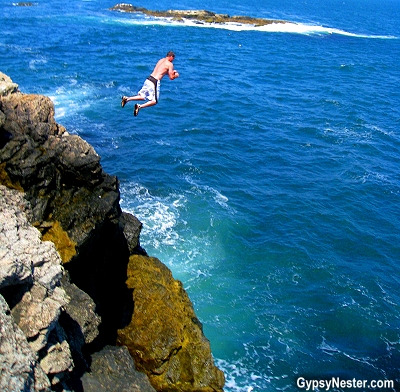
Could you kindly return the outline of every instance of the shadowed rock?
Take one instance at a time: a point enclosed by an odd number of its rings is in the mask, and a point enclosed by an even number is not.
[[[155,392],[148,379],[144,374],[136,370],[133,360],[126,347],[115,347],[107,346],[101,351],[92,356],[91,372],[86,374],[82,378],[82,383],[85,392],[118,392],[122,391],[127,392]]]

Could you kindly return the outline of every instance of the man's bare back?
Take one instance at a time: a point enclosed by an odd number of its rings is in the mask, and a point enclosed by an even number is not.
[[[160,59],[157,63],[151,75],[152,76],[158,80],[160,80],[167,74],[168,74],[170,79],[172,80],[180,76],[177,71],[174,71],[174,67],[173,66],[172,61],[174,57],[170,56],[167,56],[167,57]]]

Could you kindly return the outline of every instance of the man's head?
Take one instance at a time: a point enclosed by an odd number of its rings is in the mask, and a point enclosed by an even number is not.
[[[168,52],[166,57],[169,58],[170,62],[171,61],[175,58],[175,53],[172,51],[170,51]]]

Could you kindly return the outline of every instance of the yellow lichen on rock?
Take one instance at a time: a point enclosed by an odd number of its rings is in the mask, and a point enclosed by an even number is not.
[[[135,361],[137,369],[146,373],[155,389],[159,391],[200,391],[205,392],[222,391],[224,383],[224,374],[214,365],[209,342],[203,334],[201,323],[196,316],[191,302],[180,281],[174,279],[170,270],[156,258],[135,255],[130,257],[127,284],[128,288],[133,289],[134,309],[131,322],[127,327],[118,331],[118,343],[127,346]]]
[[[19,182],[16,182],[16,183],[11,180],[6,170],[5,171],[6,164],[5,162],[0,164],[0,184],[1,184],[11,189],[14,189],[22,192],[24,191]]]
[[[57,250],[61,257],[63,264],[68,263],[76,253],[76,243],[72,241],[69,237],[67,232],[63,230],[63,229],[58,221],[55,221],[47,232],[43,235],[42,240],[45,241],[52,241],[55,245]]]

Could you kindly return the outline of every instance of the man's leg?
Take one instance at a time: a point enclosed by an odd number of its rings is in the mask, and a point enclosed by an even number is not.
[[[140,100],[142,101],[146,99],[139,95],[135,95],[137,96],[126,97],[128,96],[123,96],[121,102],[121,106],[123,107],[125,106],[127,102],[131,101],[135,101]]]
[[[155,101],[149,101],[144,104],[140,105],[139,104],[140,108],[144,108],[156,105],[158,103]]]
[[[156,105],[157,103],[157,101],[153,100],[155,101],[149,101],[142,105],[136,104],[134,110],[134,115],[137,116],[140,109],[145,108]]]

